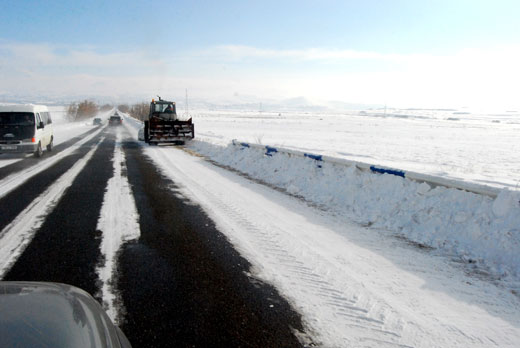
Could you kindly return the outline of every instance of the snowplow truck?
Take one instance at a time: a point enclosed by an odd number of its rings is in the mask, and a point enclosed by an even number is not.
[[[175,102],[162,100],[159,96],[159,100],[152,100],[148,117],[144,120],[144,138],[145,142],[151,145],[156,145],[160,143],[184,143],[186,140],[194,139],[194,125],[191,117],[187,120],[180,120],[177,115]]]

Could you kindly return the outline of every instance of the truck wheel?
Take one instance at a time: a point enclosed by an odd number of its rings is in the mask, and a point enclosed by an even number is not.
[[[37,149],[34,153],[34,156],[38,158],[42,156],[43,152],[41,144],[41,142],[39,142],[38,145]]]
[[[51,141],[50,142],[47,146],[46,149],[47,147],[47,151],[51,152],[53,149],[53,137],[51,137]]]
[[[149,135],[148,133],[149,123],[150,122],[146,121],[144,123],[144,141],[147,143],[149,143]]]

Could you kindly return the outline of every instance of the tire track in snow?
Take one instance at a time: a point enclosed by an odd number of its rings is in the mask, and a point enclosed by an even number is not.
[[[280,241],[284,239],[282,235],[283,231],[276,231],[270,226],[261,227],[250,223],[238,205],[233,204],[224,206],[219,202],[212,202],[221,206],[234,221],[237,221],[242,232],[247,231],[249,237],[253,237],[255,247],[261,251],[267,261],[264,265],[276,268],[278,273],[282,276],[292,275],[297,277],[300,281],[292,283],[294,287],[299,287],[302,292],[317,299],[316,303],[321,303],[318,307],[332,308],[334,321],[341,322],[343,327],[341,331],[345,337],[344,344],[354,344],[349,338],[354,337],[358,340],[377,342],[378,347],[409,347],[399,343],[401,336],[398,330],[392,332],[392,328],[385,329],[393,318],[387,318],[383,320],[373,318],[364,304],[359,301],[347,297],[345,292],[337,290],[343,288],[330,279],[328,279],[318,271],[305,266],[294,257],[288,249],[283,247]],[[383,306],[385,304],[373,303],[377,301],[372,300],[368,307]],[[308,256],[314,254],[309,250],[299,252]],[[355,286],[351,279],[350,287]],[[313,258],[319,258],[318,254],[313,256]]]
[[[96,229],[107,183],[113,175],[113,158],[115,142],[115,136],[108,132],[103,141],[99,144],[90,159],[65,191],[53,209],[46,212],[43,222],[34,234],[31,241],[15,262],[3,276],[4,280],[46,281],[66,283],[83,289],[92,295],[96,295],[99,291],[99,279],[96,273],[96,267],[100,259],[101,232]],[[81,153],[89,151],[90,147],[81,147]],[[40,174],[33,179],[38,180]]]
[[[46,170],[76,150],[99,134],[103,130],[101,129],[85,137],[79,141],[73,146],[68,147],[62,151],[57,155],[53,155],[52,157],[38,160],[36,164],[32,166],[20,173],[15,172],[0,181],[0,199],[15,189],[33,176]]]
[[[99,132],[95,137],[88,139],[79,147],[69,155],[62,158],[45,170],[40,171],[38,174],[24,176],[23,172],[18,174],[20,180],[16,182],[17,188],[9,187],[9,183],[4,183],[10,191],[4,196],[0,198],[0,232],[9,224],[26,208],[36,199],[49,187],[53,184],[65,173],[71,169],[78,160],[85,156],[88,151],[97,143],[102,136]],[[17,180],[16,176],[12,177]]]
[[[95,146],[69,170],[62,175],[59,179],[39,196],[8,225],[0,232],[0,279],[2,279],[9,269],[13,265],[29,243],[30,243],[36,232],[44,222],[47,214],[55,207],[64,193],[83,169],[92,157],[97,147],[105,138],[99,140]]]
[[[116,144],[114,151],[113,163],[114,167],[114,174],[107,184],[106,191],[97,227],[102,233],[102,239],[100,247],[102,258],[97,268],[98,276],[102,283],[99,297],[102,298],[104,308],[112,320],[117,323],[121,320],[124,310],[116,284],[115,276],[117,272],[117,253],[124,242],[139,238],[140,234],[139,219],[133,195],[128,181],[126,175],[125,155],[121,147],[121,129],[117,129]]]
[[[219,195],[208,190],[184,170],[185,161],[180,165],[173,161],[165,149],[156,149],[148,153],[164,171],[166,175],[178,178],[184,187],[180,192],[187,192],[189,197],[201,198],[204,207],[210,211],[210,216],[220,215],[219,224],[224,224],[220,230],[231,230],[227,235],[231,238],[241,238],[241,244],[236,246],[247,255],[250,261],[256,260],[256,275],[262,279],[270,278],[263,272],[263,268],[270,268],[276,271],[269,273],[289,280],[284,282],[278,282],[274,279],[268,279],[277,284],[291,283],[291,290],[283,289],[282,293],[290,293],[296,306],[305,313],[310,326],[324,331],[335,330],[333,337],[343,337],[340,346],[363,343],[363,345],[385,347],[410,347],[402,342],[402,333],[406,326],[409,334],[421,336],[428,334],[412,324],[407,325],[393,309],[374,294],[367,296],[367,291],[364,286],[348,276],[336,277],[343,271],[307,246],[293,239],[291,231],[285,229],[283,221],[262,211],[262,207],[258,206],[253,217],[250,201],[235,195],[233,200],[226,198],[233,195],[232,189],[220,191]],[[307,298],[312,298],[313,307],[299,305],[295,294],[300,294]],[[318,266],[315,270],[305,266],[305,262],[299,261],[313,259]],[[313,311],[322,311],[320,321],[313,319]]]
[[[98,133],[98,129],[94,128],[70,139],[64,142],[58,144],[54,146],[52,152],[45,151],[43,158],[36,158],[31,155],[25,157],[13,159],[13,162],[0,167],[0,180],[12,174],[29,168],[34,165],[36,165],[50,158],[57,156],[63,157],[62,151],[74,146],[74,144],[89,136],[90,134],[94,133]]]
[[[314,346],[303,330],[300,317],[272,286],[259,281],[252,282],[245,272],[250,269],[250,265],[215,228],[213,223],[198,205],[186,200],[176,189],[177,179],[171,180],[162,174],[149,157],[142,153],[142,148],[137,142],[126,142],[124,148],[127,159],[128,175],[140,217],[141,235],[138,241],[125,244],[119,257],[119,271],[118,284],[128,312],[121,327],[134,345],[156,347],[188,346],[249,347],[291,347]],[[171,146],[167,151],[176,151]]]

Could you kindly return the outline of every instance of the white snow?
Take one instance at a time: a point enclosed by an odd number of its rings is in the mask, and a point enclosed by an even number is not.
[[[114,167],[114,175],[108,182],[106,191],[97,227],[98,230],[102,231],[101,253],[103,257],[103,262],[97,267],[97,271],[102,284],[100,292],[103,300],[105,310],[114,323],[118,323],[124,311],[121,307],[122,303],[118,296],[118,291],[115,287],[113,278],[117,271],[116,256],[122,244],[128,241],[139,238],[140,234],[140,230],[138,222],[139,218],[132,193],[126,175],[123,174],[125,159],[124,153],[121,147],[121,129],[118,127],[116,144],[113,161]]]
[[[482,113],[475,111],[465,114],[453,111],[433,110],[389,110],[384,114],[382,110],[356,111],[332,114],[320,113],[219,111],[195,110],[193,115],[197,139],[219,144],[226,145],[233,139],[241,141],[299,150],[413,171],[499,187],[520,188],[520,112],[508,112]]]
[[[309,329],[324,347],[366,346],[371,347],[446,347],[450,346],[479,347],[514,347],[520,339],[520,310],[517,297],[507,290],[485,279],[464,275],[464,268],[444,257],[415,248],[400,240],[388,237],[385,231],[364,227],[349,221],[348,217],[332,211],[316,209],[299,200],[214,166],[200,158],[169,147],[149,147],[145,151],[180,188],[181,193],[203,207],[220,229],[254,266],[252,277],[256,277],[275,285],[302,314]],[[382,179],[385,184],[396,184]],[[374,175],[374,181],[381,178]],[[396,192],[403,186],[396,186]]]
[[[412,241],[443,250],[486,267],[488,272],[500,277],[511,276],[516,280],[520,275],[520,192],[503,189],[496,199],[455,189],[435,187],[387,174],[383,175],[362,171],[353,166],[345,166],[277,153],[266,156],[264,151],[250,147],[232,146],[223,147],[199,141],[193,141],[190,147],[218,162],[299,196],[327,210],[343,216],[362,225],[384,230],[388,233],[405,237]]]

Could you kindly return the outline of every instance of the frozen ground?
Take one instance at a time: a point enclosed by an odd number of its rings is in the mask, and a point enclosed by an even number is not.
[[[275,155],[266,157],[263,151],[228,145],[231,138],[277,145],[256,134],[272,128],[281,146],[316,151],[331,145],[325,142],[335,136],[315,135],[321,121],[310,116],[304,121],[260,117],[244,114],[220,115],[195,117],[197,139],[188,148],[204,155],[222,166],[238,170],[243,175],[238,175],[171,147],[146,147],[145,152],[182,188],[180,193],[202,206],[235,245],[255,266],[252,275],[274,284],[302,312],[309,327],[325,347],[516,347],[520,339],[520,306],[518,291],[520,205],[518,192],[505,189],[495,198],[413,182],[398,177],[361,172],[354,168],[323,165],[320,169],[313,160]],[[303,146],[304,138],[290,142],[296,133],[311,139],[312,146]],[[501,148],[514,158],[513,143]],[[130,121],[125,124],[135,126],[132,130],[135,137],[139,123]],[[282,193],[255,182],[260,181],[282,190]],[[374,116],[373,121],[392,122],[388,118]],[[512,181],[512,175],[503,173],[504,181]],[[402,118],[396,118],[397,122],[415,122]],[[496,186],[508,187],[496,180]],[[513,119],[511,127],[519,128]],[[397,168],[395,161],[387,164]],[[244,179],[244,173],[254,180]],[[404,138],[411,139],[405,131]]]

